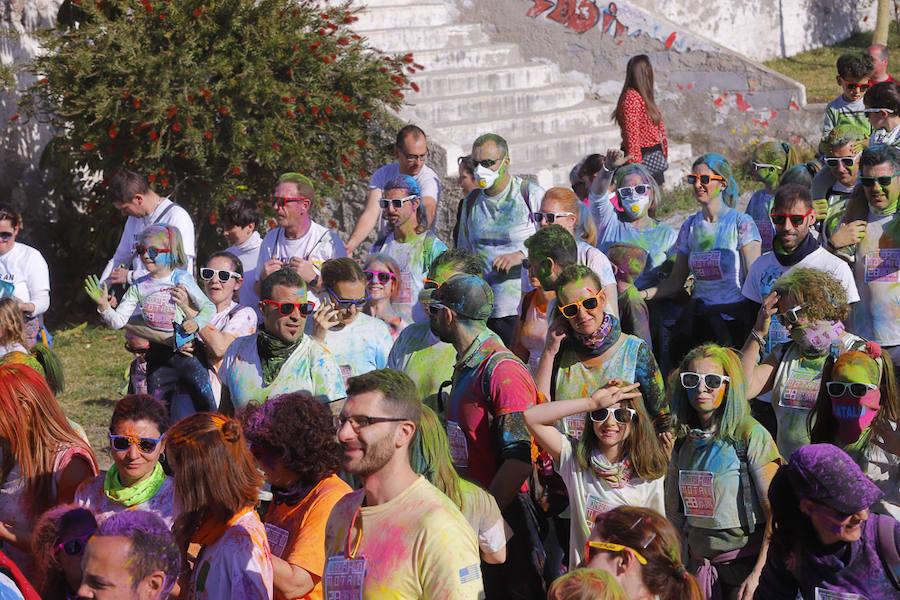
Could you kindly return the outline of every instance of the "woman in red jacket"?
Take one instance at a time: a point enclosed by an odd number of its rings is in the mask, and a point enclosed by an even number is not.
[[[654,81],[653,71],[648,55],[641,54],[631,58],[627,64],[625,81],[612,117],[619,125],[622,136],[622,149],[633,163],[640,163],[647,167],[659,185],[664,184],[664,173],[668,166],[667,158],[668,146],[662,115],[655,102],[653,89]]]

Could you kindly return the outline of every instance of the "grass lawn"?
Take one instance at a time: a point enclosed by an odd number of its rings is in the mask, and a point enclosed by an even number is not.
[[[835,80],[836,74],[836,61],[841,54],[855,51],[866,52],[871,43],[873,31],[856,33],[847,39],[834,45],[804,52],[788,58],[776,59],[763,63],[768,67],[803,83],[806,87],[808,103],[829,102],[842,92]],[[896,53],[900,48],[900,38],[896,22],[891,21],[888,48]],[[900,56],[895,56],[889,66],[889,72],[900,74],[898,67]]]
[[[123,349],[124,333],[93,324],[82,323],[76,326],[66,327],[54,332],[54,348],[63,363],[66,382],[65,390],[58,399],[68,418],[78,423],[85,429],[102,468],[108,468],[111,461],[105,449],[109,447],[107,435],[109,421],[115,401],[121,397],[120,391],[125,382],[124,374],[132,356]]]

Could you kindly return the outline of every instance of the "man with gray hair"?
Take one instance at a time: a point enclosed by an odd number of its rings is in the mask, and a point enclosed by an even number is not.
[[[164,600],[174,586],[181,568],[181,552],[171,531],[160,517],[148,511],[135,510],[116,513],[103,522],[96,533],[87,544],[83,559],[83,580],[78,592],[78,597],[101,600]]]
[[[869,83],[873,84],[888,81],[894,81],[891,75],[887,72],[889,59],[889,51],[886,45],[876,44],[868,47],[868,54],[872,57],[874,65],[874,71]]]

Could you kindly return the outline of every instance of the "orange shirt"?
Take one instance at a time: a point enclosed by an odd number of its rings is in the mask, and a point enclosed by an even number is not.
[[[279,504],[271,505],[266,515],[265,526],[272,554],[300,567],[310,573],[316,583],[312,591],[302,598],[310,600],[323,600],[323,592],[321,578],[325,565],[325,530],[329,516],[335,504],[345,495],[351,491],[350,487],[336,475],[332,475],[319,482],[305,498],[295,505]],[[276,598],[283,600],[276,592]]]

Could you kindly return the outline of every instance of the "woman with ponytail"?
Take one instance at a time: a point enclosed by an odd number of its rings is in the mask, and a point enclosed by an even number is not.
[[[670,522],[660,514],[650,509],[631,506],[619,506],[598,516],[587,547],[585,567],[605,570],[614,575],[631,600],[702,600],[703,596],[696,580],[687,571],[681,559],[682,550],[678,534]]]
[[[182,581],[182,588],[189,586],[188,597],[194,600],[237,598],[252,600],[271,600],[273,596],[273,566],[265,529],[254,509],[262,481],[237,420],[216,413],[196,413],[176,423],[168,432],[167,451],[168,463],[174,472],[175,502],[180,512],[174,523],[173,531],[184,553],[191,543],[201,546],[188,581]]]

